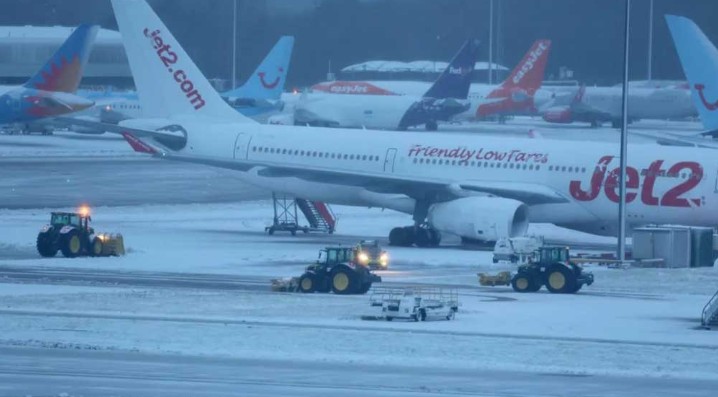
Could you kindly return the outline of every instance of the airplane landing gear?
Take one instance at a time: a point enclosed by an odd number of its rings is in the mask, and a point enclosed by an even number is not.
[[[415,245],[422,248],[429,247],[438,247],[441,241],[441,236],[439,232],[427,226],[408,226],[404,227],[397,227],[391,230],[389,237],[389,244],[392,246],[396,246],[409,247]]]

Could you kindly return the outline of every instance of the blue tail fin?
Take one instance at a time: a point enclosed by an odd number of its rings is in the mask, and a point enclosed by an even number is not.
[[[459,99],[467,99],[472,76],[478,56],[479,40],[470,39],[464,44],[441,75],[423,96],[436,99],[452,98]]]
[[[244,85],[222,94],[225,97],[242,98],[265,99],[278,100],[283,91],[290,63],[294,42],[294,37],[290,36],[282,36],[262,62],[249,78]]]
[[[718,50],[692,20],[684,17],[666,15],[666,20],[670,29],[677,51],[690,86],[692,97],[705,129],[710,130],[718,130]]]
[[[95,25],[91,25],[83,24],[76,28],[64,43],[55,53],[39,72],[32,77],[23,86],[27,88],[49,91],[73,93],[77,90],[82,76],[83,70],[86,64],[99,27]]]

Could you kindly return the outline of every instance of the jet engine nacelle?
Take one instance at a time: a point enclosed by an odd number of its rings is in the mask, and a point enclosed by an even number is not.
[[[569,108],[551,108],[544,112],[543,117],[544,121],[551,123],[568,124],[572,123],[574,120],[573,114]]]
[[[429,210],[428,219],[430,226],[442,232],[454,234],[462,237],[484,241],[494,241],[504,237],[511,237],[524,236],[527,230],[529,222],[528,217],[528,206],[516,200],[487,196],[485,197],[472,197],[462,198],[447,202],[433,205]]]

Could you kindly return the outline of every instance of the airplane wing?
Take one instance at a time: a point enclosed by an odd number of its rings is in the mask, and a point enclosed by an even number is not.
[[[453,181],[428,178],[414,178],[390,174],[339,170],[314,167],[298,166],[251,160],[228,160],[206,159],[166,153],[162,153],[161,158],[168,160],[194,163],[247,172],[251,171],[262,177],[293,177],[307,181],[361,187],[373,192],[389,194],[405,194],[411,197],[418,198],[430,196],[437,197],[439,201],[450,200],[463,197],[472,192],[483,193],[517,200],[532,205],[570,202],[567,198],[552,189],[542,185],[527,183],[499,183],[491,181],[472,180],[457,184]]]
[[[699,133],[698,135],[685,136],[676,134],[661,132],[630,131],[631,135],[639,136],[655,140],[658,144],[666,146],[675,146],[692,147],[718,149],[718,140],[705,138],[704,136],[712,136],[710,132]]]

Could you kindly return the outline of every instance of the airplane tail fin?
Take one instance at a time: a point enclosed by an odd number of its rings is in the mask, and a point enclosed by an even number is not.
[[[84,24],[78,26],[42,68],[23,85],[27,88],[57,92],[74,93],[77,89],[82,78],[83,71],[89,57],[99,26]]]
[[[520,88],[527,92],[529,95],[533,95],[542,85],[546,66],[551,45],[551,40],[538,40],[532,46],[521,61],[513,70],[507,79],[501,84],[500,88],[507,89]]]
[[[424,95],[424,97],[439,99],[451,98],[460,99],[467,99],[475,64],[478,58],[479,40],[471,39],[466,41],[447,67],[435,82]]]
[[[183,115],[201,116],[235,122],[255,123],[254,121],[242,115],[229,106],[204,76],[178,42],[145,0],[112,0],[112,4],[119,29],[122,35],[128,59],[143,110],[146,114],[159,118]]]
[[[685,73],[690,85],[693,100],[705,129],[710,130],[718,130],[718,50],[693,21],[685,17],[666,15],[666,19]]]
[[[227,97],[278,100],[283,92],[289,68],[294,42],[294,36],[282,36],[257,68],[248,79],[245,84],[222,94]]]

